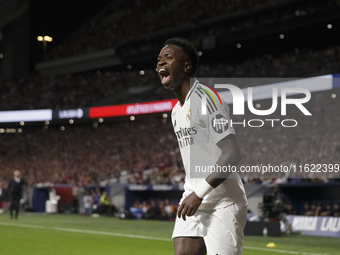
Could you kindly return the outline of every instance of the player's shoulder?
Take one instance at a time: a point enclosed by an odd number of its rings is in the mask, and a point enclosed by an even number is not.
[[[223,108],[225,108],[225,104],[224,100],[220,97],[216,90],[211,86],[197,81],[196,85],[193,90],[192,92],[191,105],[194,106],[196,102],[199,109],[203,108],[202,107],[202,104],[205,104],[207,108],[209,114],[213,114],[214,112],[219,111]]]
[[[197,80],[196,81],[193,88],[191,92],[193,98],[200,99],[201,101],[203,97],[207,97],[205,98],[210,99],[216,103],[219,102],[221,106],[223,101],[220,97],[216,90],[211,86],[207,84],[202,83]]]

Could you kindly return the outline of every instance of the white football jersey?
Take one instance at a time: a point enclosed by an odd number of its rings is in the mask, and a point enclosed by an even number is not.
[[[208,86],[200,83],[196,80],[190,89],[182,107],[178,101],[172,111],[172,121],[174,129],[178,142],[186,174],[183,197],[181,201],[197,187],[209,174],[208,168],[215,165],[222,152],[220,148],[216,145],[222,139],[231,134],[235,134],[235,130],[229,125],[230,121],[229,108],[227,104],[218,96],[215,90]],[[247,201],[242,181],[240,177],[237,173],[232,173],[226,180],[206,196],[205,196],[199,209],[206,209],[217,208],[227,206],[235,202],[241,206],[247,205]],[[206,110],[201,108],[206,99]]]

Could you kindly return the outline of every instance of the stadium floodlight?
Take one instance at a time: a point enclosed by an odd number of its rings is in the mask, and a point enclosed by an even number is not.
[[[47,42],[52,42],[53,38],[52,37],[45,35],[47,36],[39,36],[38,35],[37,40],[43,42],[43,52],[44,58],[46,58],[47,52]]]
[[[53,38],[52,40],[52,37],[48,36],[44,36],[44,41],[51,42],[52,42]]]

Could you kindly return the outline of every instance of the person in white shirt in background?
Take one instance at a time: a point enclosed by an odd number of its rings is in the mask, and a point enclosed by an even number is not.
[[[93,198],[89,191],[86,191],[85,195],[83,197],[83,203],[85,211],[85,214],[89,216],[93,215],[92,214]]]

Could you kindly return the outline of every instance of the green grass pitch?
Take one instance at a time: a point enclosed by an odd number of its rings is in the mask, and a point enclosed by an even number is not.
[[[55,215],[26,213],[20,215],[19,220],[10,220],[8,214],[4,214],[0,215],[0,248],[1,254],[12,255],[95,255],[99,254],[104,255],[169,255],[173,254],[173,245],[170,239],[174,223],[170,222],[149,221],[143,220],[120,220],[112,218],[93,218],[75,215]],[[273,238],[269,237],[257,237],[245,236],[243,255],[292,254],[317,255],[326,254],[340,254],[340,239],[336,238],[314,237],[296,235],[292,237]],[[276,244],[276,248],[267,248],[266,244],[272,242]]]

